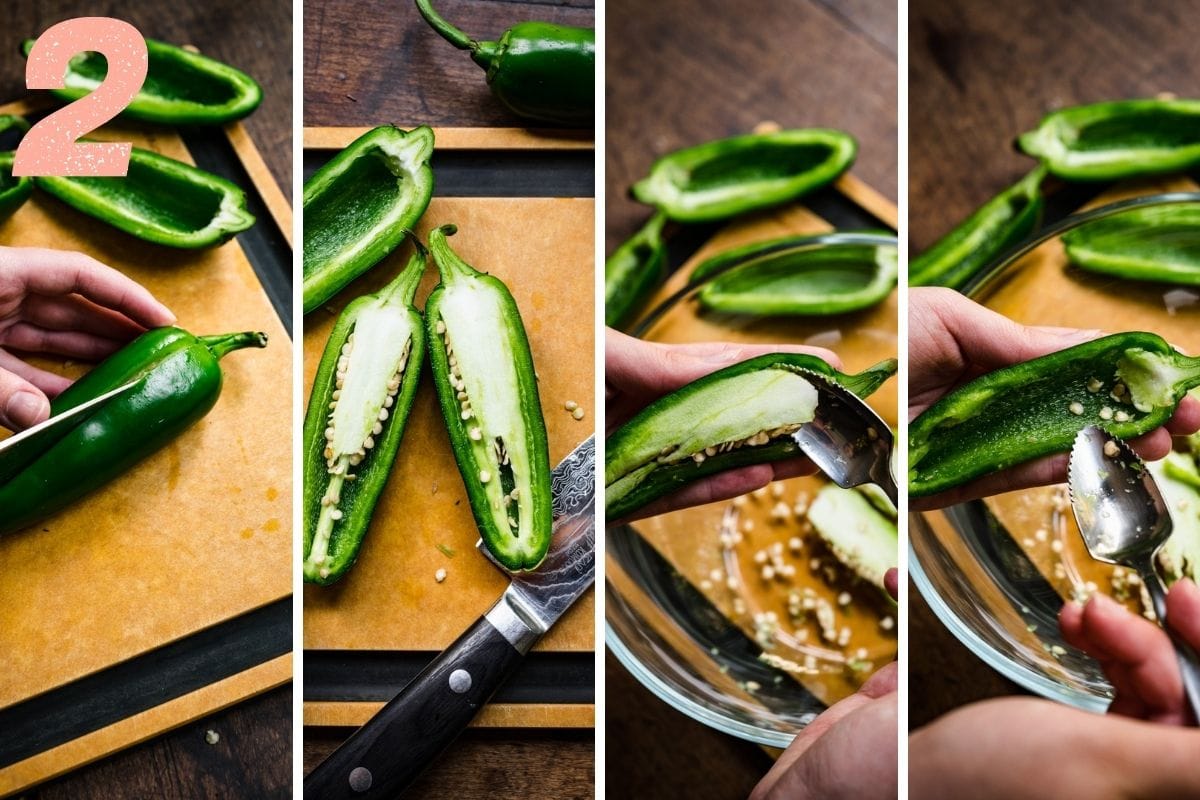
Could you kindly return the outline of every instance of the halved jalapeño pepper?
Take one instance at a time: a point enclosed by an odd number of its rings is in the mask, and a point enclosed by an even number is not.
[[[530,347],[517,305],[502,281],[472,268],[450,249],[446,237],[457,229],[449,224],[431,232],[430,247],[442,280],[426,302],[426,323],[435,384],[452,446],[482,539],[495,558],[509,570],[531,570],[539,565],[549,548],[552,524],[551,477],[547,437]]]
[[[852,489],[844,489],[830,483],[819,490],[809,508],[807,517],[820,537],[824,540],[839,560],[864,580],[883,590],[886,572],[898,563],[898,534],[895,520],[880,512],[865,493]]]
[[[1045,168],[1038,167],[1016,184],[990,200],[931,247],[909,262],[909,286],[941,286],[960,289],[1004,252],[1032,235],[1040,222],[1044,206],[1041,186],[1046,174]]]
[[[156,40],[146,39],[148,62],[147,76],[140,90],[122,112],[121,116],[170,125],[218,125],[244,117],[257,108],[262,98],[261,88],[250,76],[220,61]],[[74,55],[64,77],[64,88],[50,91],[63,100],[74,101],[92,92],[106,79],[108,68],[105,58],[95,51]],[[26,40],[21,48],[27,57],[33,46],[34,40]]]
[[[429,165],[434,145],[433,130],[422,126],[407,132],[393,126],[380,126],[363,135],[318,170],[304,185],[303,200],[304,221],[303,278],[304,312],[310,313],[394,250],[425,212],[433,192],[433,175]]]
[[[605,324],[612,327],[619,327],[631,321],[657,285],[662,281],[666,270],[666,247],[662,237],[662,230],[667,217],[658,212],[633,236],[620,245],[605,261]]]
[[[124,177],[34,177],[37,186],[80,211],[146,241],[175,248],[192,249],[220,244],[254,224],[255,219],[247,208],[244,192],[229,180],[176,160],[135,146],[131,153],[128,174]]]
[[[909,492],[912,497],[933,494],[1040,457],[1069,451],[1079,430],[1094,424],[1127,441],[1165,424],[1189,389],[1200,386],[1200,359],[1180,354],[1159,336],[1144,331],[1112,335],[983,375],[947,394],[914,419],[909,428]]]
[[[692,272],[692,282],[716,275],[699,290],[698,300],[707,309],[728,313],[764,315],[825,316],[860,310],[881,303],[897,285],[898,255],[895,245],[828,245],[804,247],[807,237],[786,237],[732,249],[704,261]]]
[[[424,356],[425,338],[421,315],[412,303],[426,265],[426,254],[419,244],[416,252],[400,275],[380,292],[354,299],[340,315],[329,337],[312,388],[304,426],[304,541],[303,568],[305,581],[326,585],[335,582],[355,563],[376,506],[394,464],[417,389]]]
[[[14,152],[0,152],[0,222],[6,219],[27,201],[33,190],[33,180],[28,177],[16,177],[12,175]]]
[[[223,378],[219,360],[230,352],[246,347],[266,347],[266,336],[259,332],[200,337],[172,327],[149,331],[103,362],[52,401],[52,417],[137,379],[136,386],[88,413],[39,452],[21,452],[19,464],[6,459],[0,479],[0,534],[16,531],[40,521],[124,474],[139,462],[167,445],[208,413],[219,399]]]
[[[1036,129],[1018,137],[1018,147],[1028,155],[1040,158],[1052,174],[1073,181],[1113,180],[1187,170],[1200,164],[1200,100],[1167,100],[1141,99],[1092,104],[1064,109],[1047,115]]]
[[[789,201],[832,182],[848,168],[855,158],[857,145],[850,135],[840,131],[823,129],[797,129],[764,134],[751,134],[714,141],[674,152],[656,161],[648,176],[633,186],[633,194],[639,201],[655,206],[673,220],[688,222],[712,221]]]
[[[1065,249],[1072,262],[1086,270],[1135,280],[1154,281],[1191,286],[1200,285],[1200,203],[1181,203],[1128,210],[1087,223],[1062,235]]]
[[[813,419],[818,401],[817,390],[804,374],[813,373],[830,378],[861,397],[867,397],[896,372],[897,362],[889,359],[855,375],[845,375],[813,355],[789,353],[775,353],[752,358],[705,376],[652,403],[608,437],[606,447],[605,480],[606,518],[610,521],[627,515],[657,499],[703,477],[737,467],[795,457],[799,452],[791,434]]]

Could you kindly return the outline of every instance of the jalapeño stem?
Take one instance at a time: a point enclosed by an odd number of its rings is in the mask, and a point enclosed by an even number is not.
[[[197,337],[212,353],[219,360],[229,353],[238,350],[252,347],[259,348],[266,348],[269,339],[264,332],[244,332],[238,333]]]
[[[458,49],[465,50],[476,50],[479,44],[465,33],[444,19],[432,6],[430,0],[415,0],[419,12],[428,24],[440,35]]]

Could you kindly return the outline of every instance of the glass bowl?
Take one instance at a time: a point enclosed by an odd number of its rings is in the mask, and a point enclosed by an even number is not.
[[[714,589],[696,578],[711,566],[733,576],[737,565],[715,544],[725,504],[713,504],[627,525],[608,527],[606,542],[606,643],[611,652],[650,691],[677,710],[720,731],[761,744],[783,748],[827,706],[823,678],[813,690],[757,659],[763,648],[714,601]],[[668,342],[707,341],[810,344],[836,349],[851,373],[896,354],[897,293],[872,309],[829,317],[773,318],[717,313],[702,309],[695,296],[704,282],[688,283],[690,264],[668,281],[652,311],[634,332],[643,338]],[[785,246],[789,249],[897,244],[895,235],[845,232],[797,236]],[[896,416],[896,380],[891,380],[870,401],[892,426]],[[875,668],[894,658],[894,635],[889,648],[872,647],[870,661]],[[713,250],[773,237],[758,231],[737,241],[718,237]],[[810,491],[820,479],[809,477],[783,482],[791,491]],[[705,251],[691,261],[698,264]]]
[[[1111,568],[1088,559],[1064,495],[1065,487],[1046,487],[963,504],[945,510],[910,514],[910,575],[938,619],[977,656],[1008,679],[1044,697],[1096,712],[1106,708],[1113,693],[1097,662],[1062,640],[1056,620],[1065,598],[1093,583],[1106,591],[1116,587]],[[1200,353],[1200,289],[1131,281],[1092,273],[1068,265],[1060,236],[1090,221],[1134,208],[1200,202],[1200,192],[1174,192],[1123,199],[1068,217],[1007,254],[968,285],[964,291],[975,300],[1023,324],[1157,332],[1185,351]]]

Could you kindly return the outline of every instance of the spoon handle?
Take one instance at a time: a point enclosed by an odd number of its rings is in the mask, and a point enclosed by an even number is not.
[[[1156,570],[1151,569],[1149,579],[1145,581],[1153,602],[1157,618],[1171,640],[1176,652],[1187,704],[1191,710],[1193,724],[1200,723],[1200,657],[1189,643],[1185,641],[1167,624],[1165,588]]]

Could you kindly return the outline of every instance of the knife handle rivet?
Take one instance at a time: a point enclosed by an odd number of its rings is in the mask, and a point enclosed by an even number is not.
[[[463,669],[456,669],[449,675],[449,687],[454,693],[461,694],[466,692],[470,689],[472,682],[472,678],[469,672]]]
[[[360,766],[353,769],[349,775],[349,785],[351,790],[357,793],[363,793],[367,791],[371,788],[373,781],[373,776],[369,769]]]

